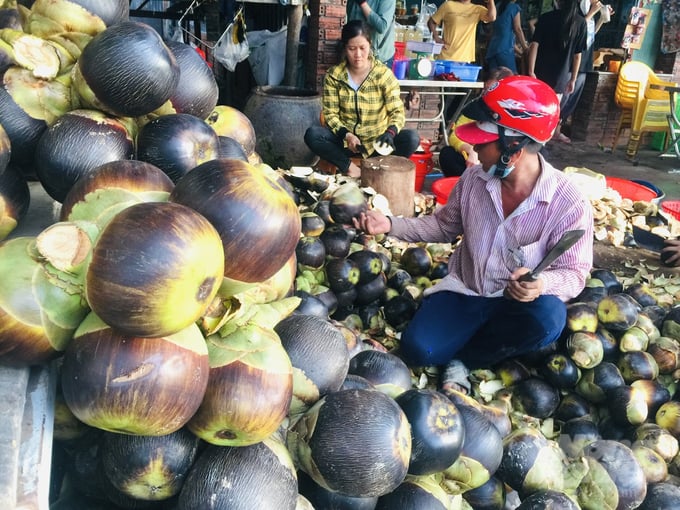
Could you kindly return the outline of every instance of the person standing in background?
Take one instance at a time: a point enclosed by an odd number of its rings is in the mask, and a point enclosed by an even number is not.
[[[539,16],[529,49],[528,58],[528,75],[541,80],[551,86],[561,100],[562,96],[573,92],[580,68],[582,54],[587,48],[587,35],[586,22],[583,16],[579,14],[579,0],[557,0],[555,9]],[[553,139],[559,139],[563,137],[558,124]]]
[[[496,18],[496,8],[494,0],[489,0],[486,7],[472,3],[471,0],[446,0],[428,20],[428,27],[433,36],[434,42],[444,44],[439,59],[461,62],[472,63],[476,61],[475,49],[476,45],[476,30],[479,22],[488,23],[493,22]],[[443,37],[438,34],[437,28],[443,24]]]
[[[529,47],[524,35],[521,22],[521,9],[515,0],[502,0],[497,7],[497,15],[492,28],[493,32],[487,47],[486,56],[486,62],[489,69],[500,67],[506,67],[517,73],[516,57],[515,52],[515,45],[518,44],[523,52],[527,51]]]
[[[395,51],[395,35],[394,24],[396,4],[396,0],[347,0],[347,22],[354,20],[365,22],[371,29],[372,50],[376,59],[384,63],[387,67],[392,68]]]
[[[580,99],[585,84],[587,72],[593,71],[594,65],[594,40],[596,34],[605,22],[605,17],[602,13],[603,9],[607,9],[608,12],[607,21],[613,13],[611,6],[602,4],[601,0],[581,0],[579,6],[579,14],[583,16],[586,22],[587,36],[587,48],[582,54],[580,66],[573,92],[566,94],[562,97],[560,109],[560,127],[572,115],[576,108]],[[571,140],[559,130],[552,139],[565,143],[571,143]],[[600,13],[596,23],[595,15]]]

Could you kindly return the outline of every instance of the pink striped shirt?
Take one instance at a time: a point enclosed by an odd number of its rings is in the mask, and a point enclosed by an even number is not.
[[[544,282],[543,294],[554,295],[566,302],[580,293],[592,267],[593,249],[593,224],[592,207],[589,201],[564,173],[554,168],[539,155],[542,171],[533,191],[506,219],[503,214],[501,196],[501,180],[486,174],[480,165],[467,169],[454,188],[447,204],[430,215],[414,218],[391,218],[392,228],[388,234],[410,242],[453,242],[465,232],[461,242],[449,259],[449,274],[436,285],[427,290],[427,294],[444,290],[491,297],[501,296],[511,272],[519,267],[534,268],[565,231],[575,229],[585,229],[583,237],[540,275]]]

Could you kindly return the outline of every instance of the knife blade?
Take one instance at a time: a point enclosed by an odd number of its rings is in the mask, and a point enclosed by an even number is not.
[[[560,239],[533,270],[522,275],[519,279],[519,281],[535,281],[540,273],[544,270],[559,257],[576,243],[583,235],[585,231],[582,229],[577,229],[564,232]]]
[[[640,227],[633,225],[633,237],[638,247],[659,253],[665,246],[665,238]]]

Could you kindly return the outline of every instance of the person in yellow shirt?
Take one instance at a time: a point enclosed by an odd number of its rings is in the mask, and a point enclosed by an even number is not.
[[[455,134],[455,126],[459,126],[473,121],[462,114],[451,128],[450,134],[448,140],[448,145],[441,148],[439,155],[439,167],[445,177],[460,176],[469,167],[478,163],[477,155],[472,145],[459,139]]]
[[[467,117],[461,114],[451,127],[448,139],[448,145],[441,148],[439,155],[439,167],[445,177],[460,176],[468,168],[479,163],[476,151],[472,145],[458,138],[455,132],[457,126],[472,122],[472,120]],[[506,77],[516,74],[509,67],[499,66],[490,70],[485,81],[484,89],[488,88],[491,84]]]
[[[494,0],[487,0],[487,6],[474,4],[469,0],[446,0],[428,20],[428,27],[432,34],[434,42],[444,44],[439,59],[470,63],[475,62],[476,30],[479,22],[490,23],[496,19],[496,8]],[[439,35],[437,28],[443,24],[443,37]]]

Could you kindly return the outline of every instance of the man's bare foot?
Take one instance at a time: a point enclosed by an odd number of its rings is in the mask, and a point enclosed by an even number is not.
[[[348,175],[349,177],[358,178],[361,176],[361,171],[360,167],[353,163],[350,163],[349,167],[348,168]]]
[[[570,138],[563,134],[564,133],[558,132],[560,133],[555,133],[552,138],[552,140],[567,144],[570,144],[571,142]]]

